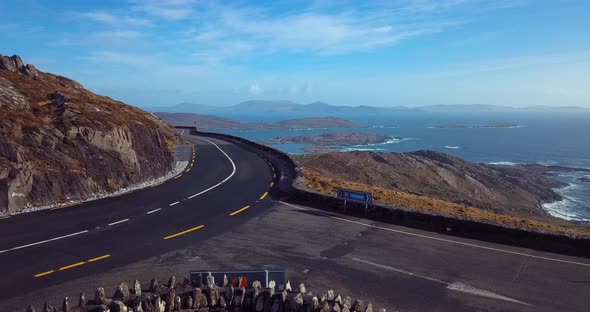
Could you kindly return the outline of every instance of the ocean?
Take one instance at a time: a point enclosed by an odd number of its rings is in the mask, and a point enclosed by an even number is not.
[[[369,128],[345,129],[256,130],[240,131],[223,131],[226,133],[247,138],[256,141],[263,141],[278,137],[305,135],[314,135],[332,132],[374,132],[402,138],[381,144],[349,147],[339,147],[341,151],[357,150],[391,152],[403,152],[427,149],[448,153],[474,162],[506,165],[530,163],[586,168],[590,168],[590,113],[520,112],[501,113],[497,112],[476,113],[400,112],[387,115],[336,115],[369,126]],[[543,204],[543,207],[552,215],[564,219],[590,222],[590,183],[580,181],[579,178],[590,178],[590,173],[578,172],[558,173],[556,179],[568,183],[567,187],[555,190],[565,199],[559,202]],[[237,116],[229,116],[246,121],[275,121],[306,116],[280,115],[270,115],[263,117],[248,115]],[[469,126],[489,125],[504,121],[518,126],[507,128],[487,128],[483,127],[461,128],[441,128],[436,126],[451,124]],[[305,144],[282,144],[273,146],[288,153],[300,154],[304,153],[301,149]]]

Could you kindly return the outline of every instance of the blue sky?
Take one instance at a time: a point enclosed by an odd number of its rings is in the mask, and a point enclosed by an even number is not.
[[[41,69],[73,78],[91,90],[141,107],[173,105],[182,102],[216,105],[229,105],[250,99],[289,100],[302,103],[321,101],[339,105],[409,106],[478,103],[519,106],[534,105],[567,105],[590,106],[590,1],[499,0],[495,1],[472,0],[308,1],[245,1],[227,2],[184,0],[162,0],[44,1],[0,1],[0,53],[6,55],[18,54]]]

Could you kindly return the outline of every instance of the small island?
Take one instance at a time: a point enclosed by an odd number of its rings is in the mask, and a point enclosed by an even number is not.
[[[518,125],[513,123],[503,122],[499,122],[495,123],[486,125],[469,125],[451,124],[447,124],[435,126],[435,128],[459,129],[464,128],[513,128],[518,127]]]
[[[397,141],[401,139],[400,137],[394,137],[386,135],[374,133],[352,132],[350,133],[330,133],[317,135],[307,136],[278,137],[266,142],[262,142],[265,144],[286,144],[290,143],[305,144],[311,144],[311,146],[304,147],[303,150],[310,153],[321,153],[333,151],[338,149],[338,147],[355,146],[362,146],[380,144]]]

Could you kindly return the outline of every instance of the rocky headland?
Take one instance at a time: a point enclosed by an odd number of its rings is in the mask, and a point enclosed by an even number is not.
[[[303,144],[310,144],[312,145],[303,147],[303,150],[309,153],[324,153],[334,151],[340,147],[372,145],[385,143],[399,140],[402,138],[375,133],[353,132],[346,132],[342,133],[329,133],[317,135],[284,137],[278,137],[262,143],[267,144],[286,144],[290,143]]]
[[[156,116],[107,97],[94,94],[77,82],[67,78],[37,70],[33,65],[25,65],[19,56],[0,56],[0,213],[13,213],[25,208],[86,198],[100,192],[111,192],[167,174],[174,167],[174,159],[171,151],[176,143],[175,131]]]
[[[447,203],[453,210],[471,207],[497,213],[519,216],[550,218],[541,205],[561,200],[561,196],[552,189],[567,185],[552,178],[552,172],[577,169],[551,166],[533,165],[501,166],[473,163],[449,154],[425,150],[405,153],[352,152],[294,156],[302,166],[305,173],[306,183],[318,190],[332,193],[335,188],[346,186],[339,184],[353,183],[357,187],[375,188],[375,198],[387,203],[417,207],[428,202],[429,198],[442,201],[436,205],[443,206]]]

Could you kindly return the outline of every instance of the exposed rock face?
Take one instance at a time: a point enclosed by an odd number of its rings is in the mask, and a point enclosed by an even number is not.
[[[78,83],[67,78],[39,71],[32,65],[25,66],[18,56],[7,57],[0,56],[0,212],[13,212],[28,207],[40,206],[75,199],[82,199],[101,192],[111,192],[123,187],[138,183],[164,175],[172,169],[174,160],[171,152],[176,140],[173,129],[151,114],[106,97],[96,95],[86,90]]]
[[[406,153],[385,153],[365,152],[331,153],[314,156],[303,164],[305,168],[334,181],[343,180],[400,191],[411,194],[427,196],[465,205],[503,213],[529,215],[533,213],[539,215],[546,214],[539,206],[539,202],[552,202],[562,198],[551,189],[564,185],[562,183],[552,179],[542,169],[528,166],[493,166],[473,163],[451,155],[432,151],[417,151]]]

